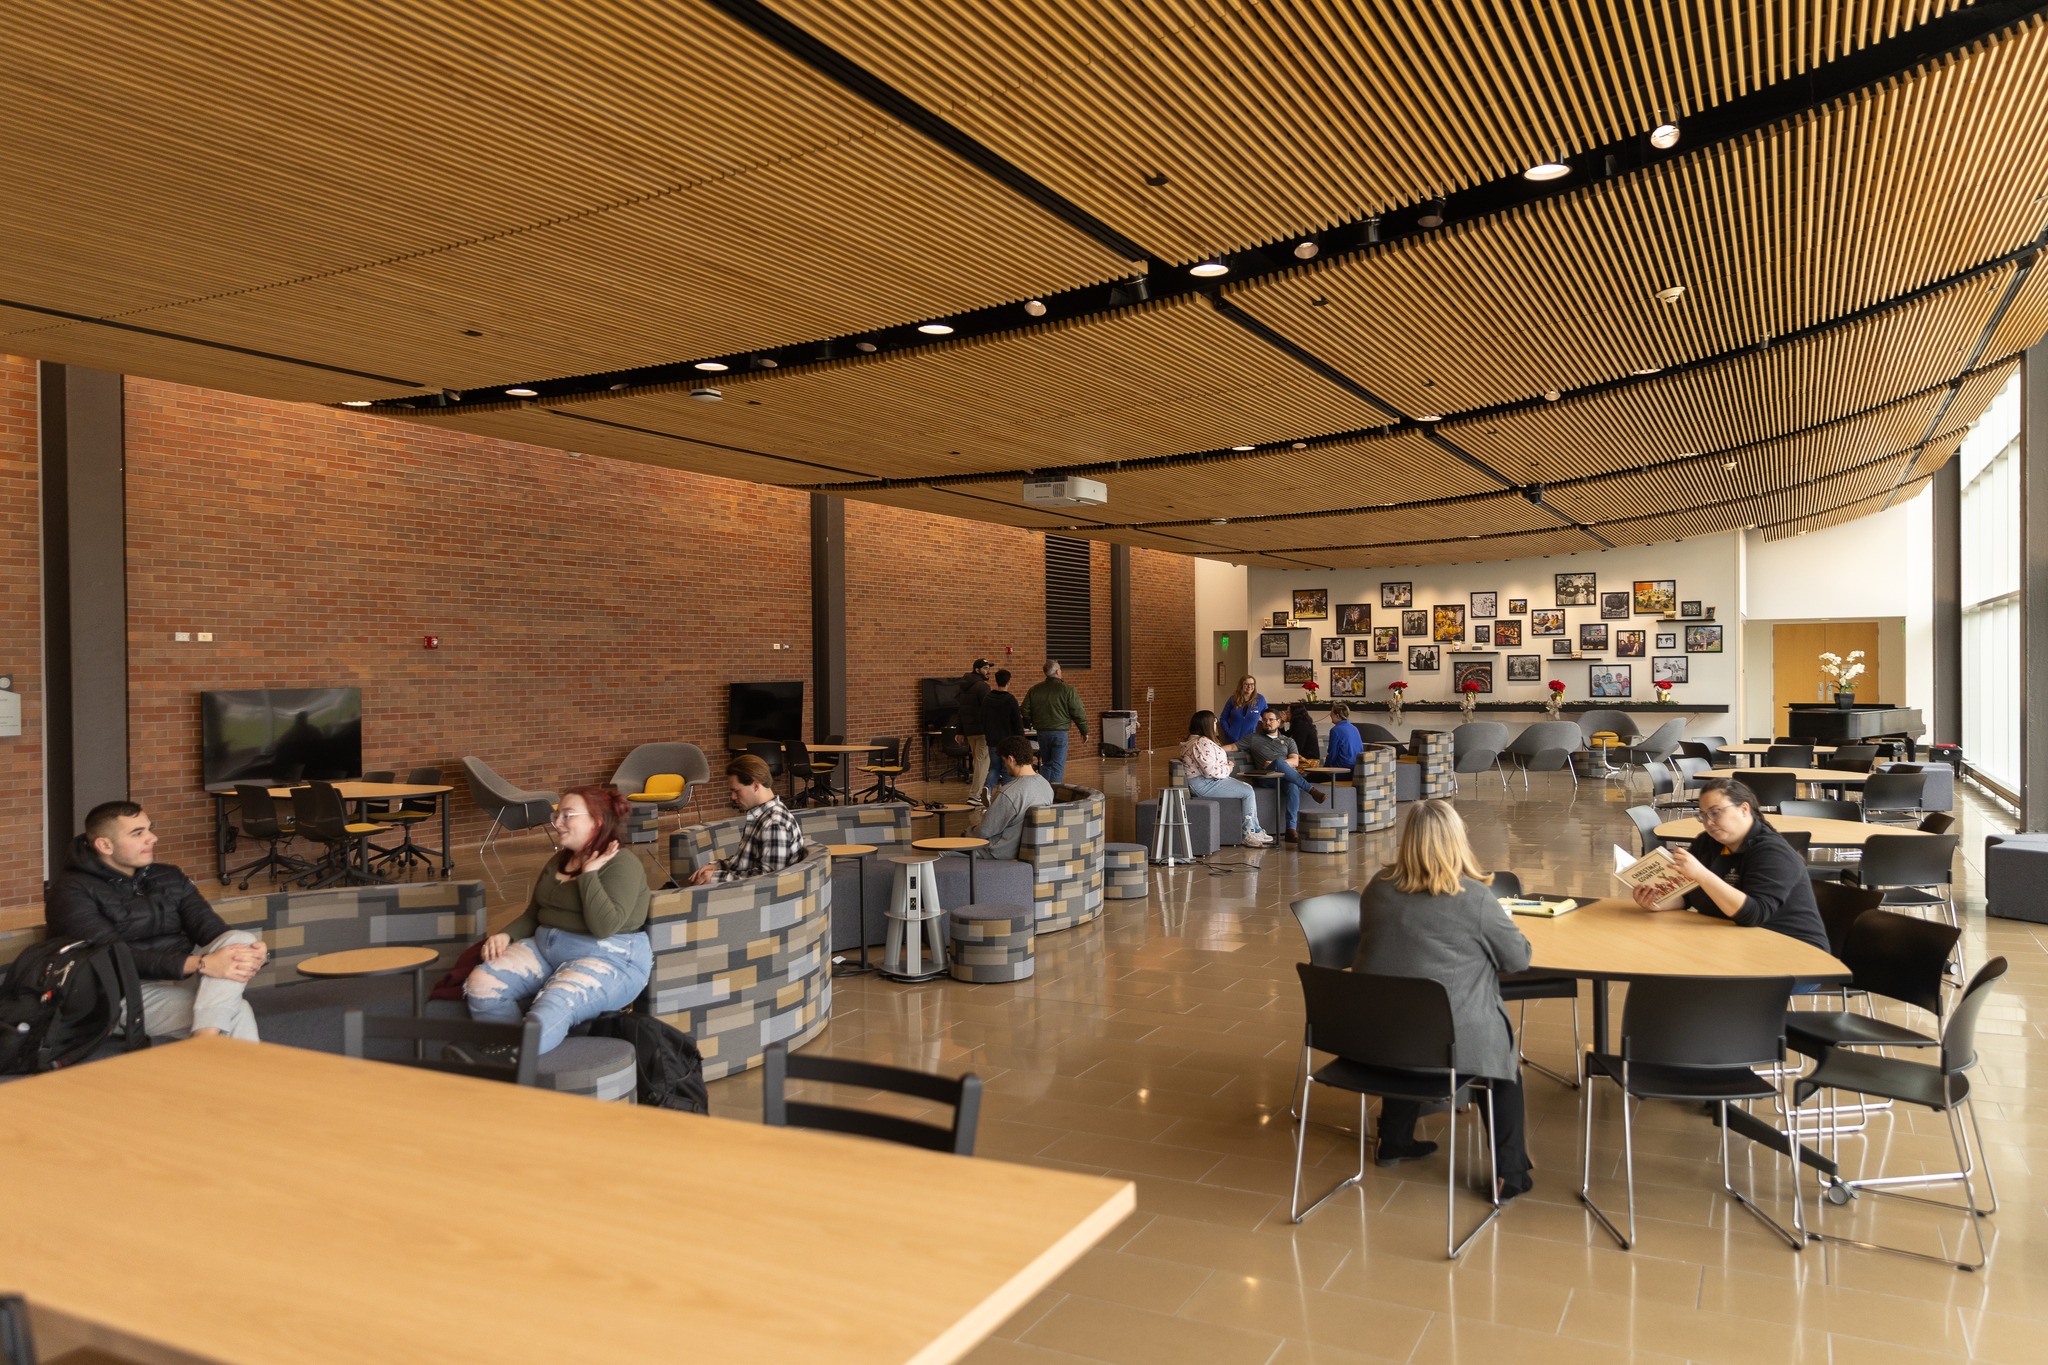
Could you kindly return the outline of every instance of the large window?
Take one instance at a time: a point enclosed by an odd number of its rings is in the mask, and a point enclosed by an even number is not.
[[[1965,758],[1973,770],[2016,800],[2021,791],[2020,724],[2021,709],[2020,376],[2016,372],[1966,439],[1960,451],[1962,742]]]

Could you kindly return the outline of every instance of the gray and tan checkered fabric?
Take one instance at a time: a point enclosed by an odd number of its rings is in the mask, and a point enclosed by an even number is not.
[[[1000,983],[1029,979],[1035,971],[1034,941],[1037,918],[1034,906],[983,905],[957,908],[950,915],[951,952],[949,972],[955,980],[973,983]]]
[[[1350,845],[1350,817],[1347,813],[1331,812],[1301,812],[1298,821],[1298,850],[1305,854],[1332,854],[1348,852]]]
[[[1144,899],[1149,892],[1148,848],[1142,843],[1110,843],[1105,845],[1105,897],[1111,899]]]
[[[1100,791],[1062,785],[1055,787],[1056,803],[1028,811],[1019,851],[1020,858],[1032,864],[1038,934],[1060,931],[1099,917],[1103,899],[1106,798]]]
[[[681,881],[697,868],[715,859],[733,855],[739,847],[743,817],[736,816],[730,819],[684,827],[672,835],[669,840],[671,873],[676,880]]]
[[[483,936],[487,928],[484,884],[479,881],[437,881],[239,896],[213,902],[213,908],[230,927],[260,932],[271,950],[270,959],[250,984],[259,987],[299,980],[296,965],[317,955],[363,948],[391,946],[463,947]]]
[[[1363,833],[1391,828],[1398,819],[1395,767],[1396,751],[1390,747],[1367,746],[1354,768],[1354,783],[1358,800],[1357,828]]]
[[[799,824],[808,839],[821,844],[861,844],[875,846],[885,854],[895,845],[908,845],[912,840],[911,810],[907,802],[863,803],[806,809],[796,812]]]
[[[1422,777],[1422,794],[1424,798],[1450,799],[1456,797],[1458,790],[1456,776],[1453,770],[1454,756],[1454,742],[1452,732],[1445,731],[1425,735],[1421,757]]]
[[[693,1036],[703,1056],[705,1079],[711,1080],[753,1067],[770,1044],[781,1042],[795,1048],[814,1037],[829,1019],[831,996],[830,957],[827,945],[831,903],[830,857],[820,845],[809,845],[800,861],[779,874],[659,892],[652,897],[647,930],[655,953],[652,976],[641,1002],[646,1010]]]

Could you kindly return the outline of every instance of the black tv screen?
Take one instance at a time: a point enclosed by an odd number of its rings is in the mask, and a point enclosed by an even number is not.
[[[730,742],[736,745],[757,741],[788,743],[804,739],[803,700],[804,684],[799,681],[729,683],[728,734]]]
[[[280,782],[353,779],[362,773],[362,731],[361,690],[352,687],[242,691],[212,691],[201,693],[204,784],[210,786],[257,779]]]

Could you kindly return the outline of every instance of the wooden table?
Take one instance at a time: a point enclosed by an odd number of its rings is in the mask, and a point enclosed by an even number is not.
[[[1788,775],[1801,784],[1814,785],[1862,786],[1871,774],[1845,769],[1789,767],[1753,767],[1743,770],[1744,775],[1751,773]]]
[[[913,840],[912,847],[919,850],[942,853],[960,853],[966,858],[969,872],[969,905],[976,903],[975,866],[975,851],[989,846],[989,841],[984,838],[962,836],[929,838]]]
[[[1752,765],[1776,745],[1753,743],[1719,745],[1717,752],[1742,756]],[[1812,751],[1817,756],[1835,753],[1835,746],[1815,745]]]
[[[0,1086],[0,1145],[31,1179],[9,1180],[1,1200],[10,1227],[64,1227],[64,1237],[8,1237],[0,1247],[0,1282],[63,1319],[97,1325],[146,1360],[187,1358],[236,1365],[483,1360],[506,1364],[633,1360],[943,1362],[959,1358],[1134,1210],[1131,1183],[846,1137],[618,1104],[280,1046],[198,1038]],[[166,1209],[220,1210],[221,1234],[192,1244],[193,1218],[138,1216]],[[854,1187],[913,1192],[912,1198],[833,1200],[819,1192]],[[248,1309],[224,1312],[223,1285]]]
[[[1905,834],[1921,836],[1922,832],[1909,827],[1812,817],[1789,816],[1766,813],[1763,818],[1781,833],[1807,832],[1812,847],[1862,847],[1872,834]],[[1659,824],[1653,832],[1662,839],[1689,842],[1705,831],[1698,818],[1688,817]]]
[[[874,744],[844,744],[815,743],[805,745],[810,754],[823,754],[835,756],[835,762],[843,766],[849,761],[851,755],[878,752],[887,746]],[[853,783],[849,772],[846,776],[846,790],[850,794]],[[792,797],[794,797],[794,775],[792,774],[791,783]],[[839,794],[833,792],[827,783],[827,794]]]
[[[424,968],[438,961],[439,953],[434,949],[418,946],[388,946],[333,952],[306,959],[296,964],[297,973],[309,977],[325,979],[367,977],[411,972],[414,978],[413,1003],[414,1018],[422,1015],[424,1006]]]
[[[946,819],[949,815],[974,811],[979,808],[969,804],[955,803],[942,803],[927,808],[913,807],[912,814],[913,820],[936,816],[939,822],[939,831],[942,838],[946,832]]]
[[[424,849],[428,854],[438,854],[441,860],[441,877],[452,875],[451,811],[448,796],[453,790],[452,786],[340,781],[333,783],[344,802],[365,802],[435,796],[440,809],[443,843],[442,850]],[[232,831],[227,815],[227,801],[235,795],[233,786],[207,788],[215,805],[217,877],[224,885],[227,881],[227,857]],[[267,788],[274,799],[290,799],[295,791],[307,784],[301,784]]]

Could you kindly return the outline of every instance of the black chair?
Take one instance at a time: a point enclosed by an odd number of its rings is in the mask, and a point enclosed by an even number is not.
[[[38,1365],[38,1356],[33,1337],[28,1301],[18,1295],[0,1296],[0,1365]]]
[[[743,751],[761,759],[768,769],[772,782],[780,779],[785,770],[783,744],[771,741],[750,741],[743,746]]]
[[[350,821],[338,789],[330,783],[313,782],[293,790],[298,835],[323,845],[326,852],[302,874],[302,884],[315,889],[335,885],[381,884],[383,879],[366,870],[370,836],[388,828],[376,823]]]
[[[1660,763],[1643,769],[1648,784],[1651,806],[1663,816],[1668,816],[1670,810],[1688,805],[1678,777],[1669,767]]]
[[[442,1043],[439,1055],[379,1058],[418,1068],[526,1086],[534,1085],[539,1054],[540,1021],[530,1017],[518,1025],[490,1023],[466,1019],[371,1015],[352,1009],[343,1014],[343,1055],[364,1059],[366,1042],[395,1041],[413,1044],[417,1055],[423,1043]]]
[[[438,796],[406,797],[394,809],[372,810],[367,813],[370,822],[398,829],[403,837],[399,844],[380,849],[371,859],[373,866],[389,866],[408,871],[415,865],[432,867],[432,852],[413,840],[414,827],[432,818],[438,808]],[[408,772],[406,786],[443,786],[443,774],[438,767],[416,767]]]
[[[1956,823],[1954,815],[1943,812],[1934,812],[1926,815],[1921,819],[1917,827],[1920,832],[1931,834],[1943,834],[1949,832]]]
[[[1355,960],[1361,935],[1361,897],[1358,891],[1348,890],[1324,894],[1292,902],[1290,908],[1305,938],[1310,963],[1337,970],[1348,969]],[[1296,1097],[1301,1093],[1308,1055],[1304,1049],[1290,1095],[1290,1117],[1300,1118]]]
[[[791,1052],[779,1042],[764,1052],[763,1081],[763,1118],[768,1126],[817,1129],[885,1140],[934,1151],[972,1156],[982,1089],[980,1077],[970,1074],[954,1079],[897,1067]],[[872,1111],[787,1099],[784,1090],[789,1079],[850,1086],[870,1091],[882,1091],[950,1105],[954,1111],[952,1125],[946,1127]]]
[[[1865,782],[1863,790],[1864,819],[1878,823],[1917,824],[1922,814],[1923,793],[1926,779],[1924,773],[1900,773],[1894,770],[1871,773]]]
[[[795,793],[791,802],[792,806],[807,806],[814,803],[823,804],[836,794],[829,785],[836,766],[836,761],[818,761],[813,759],[806,743],[800,740],[792,740],[786,746],[788,770],[793,778],[802,780],[805,784],[802,790]]]
[[[1646,806],[1634,806],[1627,808],[1626,813],[1636,827],[1640,842],[1640,853],[1645,854],[1664,845],[1665,841],[1655,833],[1656,829],[1663,821],[1663,817],[1654,808]]]
[[[906,772],[904,741],[897,737],[882,736],[873,738],[868,742],[879,747],[870,756],[868,762],[860,765],[859,770],[875,779],[874,785],[861,794],[863,798],[875,801],[897,801],[905,799],[896,786],[896,779]]]
[[[223,885],[239,878],[239,889],[247,891],[252,875],[268,871],[274,881],[281,875],[295,875],[305,872],[308,863],[283,854],[280,849],[295,837],[297,833],[293,817],[283,812],[265,783],[234,783],[238,805],[237,828],[241,835],[265,844],[265,852],[262,856],[239,868],[231,869],[222,876]]]
[[[1649,987],[1630,989],[1624,1006],[1619,1053],[1587,1053],[1581,1200],[1624,1250],[1637,1241],[1633,1185],[1633,1126],[1629,1100],[1658,1099],[1717,1106],[1723,1190],[1799,1251],[1806,1240],[1793,1104],[1778,1084],[1757,1074],[1758,1066],[1784,1071],[1786,1049],[1783,1020],[1794,983],[1790,978],[1725,978],[1667,977]],[[1781,1129],[1794,1197],[1793,1227],[1788,1231],[1733,1185],[1729,1157],[1728,1104],[1761,1099],[1772,1099],[1783,1121]],[[1604,1076],[1621,1088],[1628,1232],[1625,1237],[1591,1197],[1593,1081]]]
[[[954,780],[969,781],[972,776],[972,750],[965,736],[957,727],[949,726],[941,733],[940,752],[947,762],[946,768],[940,775],[940,780]]]
[[[1577,1059],[1583,1050],[1577,1006],[1578,978],[1533,971],[1498,974],[1502,1003],[1516,1003],[1520,1006],[1513,1032],[1519,1061],[1573,1090],[1580,1087],[1582,1079],[1576,1072]],[[1530,1058],[1522,1048],[1528,1001],[1544,999],[1564,999],[1572,1001],[1574,1075],[1566,1076]],[[1492,872],[1492,889],[1498,897],[1519,898],[1525,893],[1518,875],[1504,869]]]
[[[1779,803],[1779,813],[1786,816],[1843,820],[1861,823],[1863,817],[1862,805],[1858,802],[1843,800],[1791,799]]]
[[[1798,799],[1798,780],[1790,774],[1753,771],[1741,774],[1740,778],[1756,795],[1759,806],[1766,810],[1775,811],[1787,800]]]
[[[1781,741],[1772,744],[1763,757],[1760,767],[1810,768],[1814,766],[1814,745],[1810,743],[1786,743]]]
[[[1854,907],[1837,949],[1834,923],[1829,925],[1831,951],[1851,969],[1852,977],[1842,992],[1881,996],[1927,1012],[1939,1023],[1944,1013],[1946,967],[1958,931],[1950,926],[1874,908],[1879,894],[1837,884],[1830,888],[1837,917]],[[1830,1047],[1924,1048],[1938,1046],[1938,1038],[1873,1015],[1847,1011],[1843,1010],[1793,1010],[1786,1014],[1787,1044],[1795,1053],[1822,1060]]]
[[[1736,766],[1736,757],[1719,752],[1726,742],[1725,737],[1713,736],[1679,742],[1678,750],[1679,756],[1704,759],[1713,768],[1732,768]]]
[[[1942,921],[1960,931],[1960,921],[1952,895],[1953,863],[1960,835],[1904,832],[1897,834],[1871,834],[1865,842],[1861,860],[1854,873],[1857,883],[1866,888],[1883,892],[1884,908],[1917,913],[1931,911],[1938,913]],[[1967,975],[1960,937],[1956,942],[1957,980]]]
[[[1989,1258],[1980,1220],[1998,1210],[1997,1191],[1966,1075],[1978,1061],[1974,1038],[1978,1020],[1994,986],[2007,973],[2008,960],[2001,956],[1989,961],[1968,984],[1942,1031],[1937,1064],[1877,1055],[1852,1048],[1828,1048],[1815,1070],[1796,1084],[1796,1104],[1823,1090],[1849,1091],[1925,1108],[1945,1116],[1959,1168],[1952,1172],[1870,1177],[1828,1183],[1826,1201],[1840,1206],[1864,1190],[1967,1214],[1980,1253],[1975,1263],[1819,1232],[1811,1234],[1813,1240],[1857,1246],[1970,1270],[1980,1269]],[[1966,1205],[1899,1193],[1898,1186],[1960,1183],[1964,1189]],[[1982,1161],[1990,1201],[1988,1207],[1979,1208],[1972,1179],[1978,1159]],[[1960,1123],[1960,1111],[1968,1108],[1969,1132]],[[1977,1141],[1975,1157],[1969,1144],[1972,1133]]]
[[[1438,981],[1360,973],[1301,963],[1296,968],[1302,983],[1307,1026],[1303,1050],[1304,1064],[1310,1048],[1335,1054],[1333,1062],[1304,1074],[1290,1208],[1291,1220],[1298,1224],[1321,1203],[1365,1177],[1368,1096],[1446,1105],[1450,1110],[1446,1194],[1446,1254],[1453,1259],[1500,1214],[1499,1179],[1492,1138],[1494,1125],[1491,1088],[1484,1077],[1460,1076],[1455,1065],[1455,1025],[1447,993]],[[1310,1098],[1316,1083],[1359,1095],[1359,1157],[1357,1172],[1303,1208],[1301,1186]],[[1490,1206],[1485,1218],[1459,1241],[1454,1224],[1457,1182],[1458,1106],[1485,1097]]]
[[[1398,746],[1402,743],[1392,731],[1383,726],[1373,723],[1354,722],[1363,742],[1367,744],[1382,744]]]
[[[1868,773],[1879,757],[1879,746],[1872,744],[1838,746],[1832,754],[1823,757],[1819,762],[1822,767],[1855,772]]]

